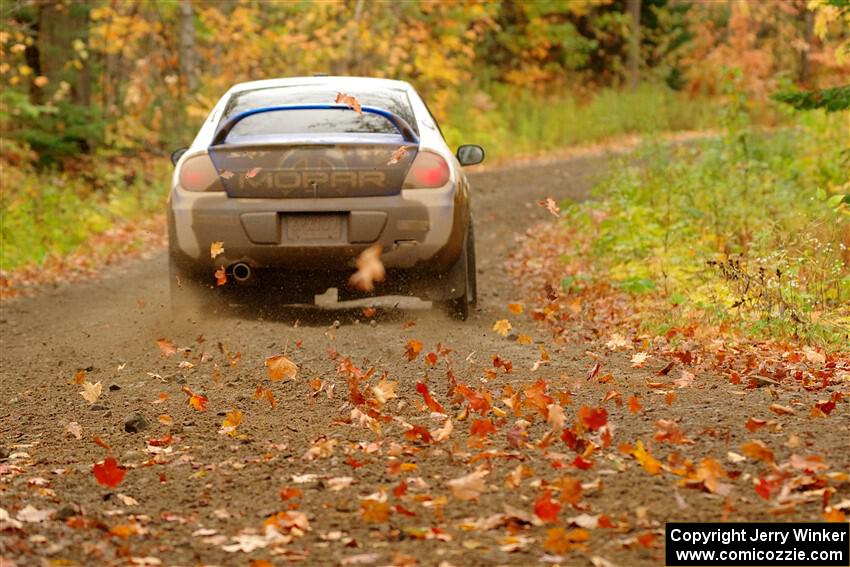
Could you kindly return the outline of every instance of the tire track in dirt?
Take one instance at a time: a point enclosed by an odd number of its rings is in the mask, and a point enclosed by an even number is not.
[[[247,526],[259,529],[264,519],[288,507],[277,495],[281,487],[299,488],[304,495],[294,500],[309,517],[311,531],[287,545],[292,560],[306,554],[306,565],[337,565],[343,557],[376,552],[372,564],[387,565],[396,551],[419,558],[419,565],[537,565],[546,528],[532,528],[527,534],[537,540],[514,554],[501,549],[505,530],[463,532],[456,526],[465,518],[482,518],[502,511],[505,503],[530,513],[537,490],[504,488],[504,478],[516,463],[494,463],[488,490],[477,503],[449,500],[443,505],[415,506],[416,518],[395,514],[388,523],[363,524],[357,498],[398,485],[402,477],[387,468],[387,446],[377,455],[369,430],[333,423],[348,416],[346,384],[327,352],[330,348],[364,369],[374,366],[396,380],[406,419],[416,412],[415,382],[426,380],[437,399],[448,402],[444,370],[427,371],[421,357],[409,362],[403,354],[408,339],[423,341],[423,355],[441,343],[453,349],[452,359],[459,381],[476,385],[495,354],[514,362],[514,373],[499,376],[486,385],[495,392],[508,383],[527,384],[542,377],[560,388],[579,388],[593,360],[585,354],[588,344],[553,345],[527,317],[510,316],[505,304],[521,298],[502,267],[517,234],[552,216],[534,202],[545,197],[582,199],[611,161],[602,154],[471,174],[479,275],[479,310],[464,324],[427,310],[380,310],[371,325],[357,309],[331,310],[283,309],[259,321],[235,317],[199,322],[172,321],[168,308],[166,255],[109,270],[102,279],[68,286],[3,305],[0,320],[0,449],[20,455],[0,462],[0,506],[14,514],[27,505],[58,510],[61,517],[80,515],[110,527],[127,522],[130,514],[147,516],[145,537],[109,538],[96,526],[72,528],[54,519],[4,536],[0,553],[29,565],[35,557],[64,558],[84,564],[122,564],[119,553],[162,558],[164,564],[246,565],[250,558],[266,558],[282,565],[287,556],[269,557],[267,550],[230,554],[220,547]],[[700,493],[674,497],[670,482],[641,474],[616,475],[617,462],[600,462],[592,470],[573,472],[591,486],[584,499],[592,512],[632,518],[639,529],[656,528],[668,519],[717,520],[724,509],[722,499]],[[714,384],[704,390],[682,390],[676,403],[684,431],[696,433],[708,426],[721,431],[736,429],[766,393],[746,402]],[[458,436],[457,446],[429,448],[428,459],[406,449],[396,456],[412,466],[429,488],[411,486],[411,492],[439,497],[449,494],[444,481],[472,472],[461,456],[467,450]],[[94,483],[90,466],[104,457],[104,450],[88,440],[97,435],[111,445],[119,463],[140,465],[151,458],[143,440],[170,435],[176,438],[167,465],[133,467],[122,485],[112,491]],[[590,554],[599,554],[620,564],[658,564],[661,549],[626,549],[596,530],[587,555],[566,555],[571,563],[587,563]],[[554,353],[552,363],[535,374],[528,371],[539,355],[536,346],[522,346],[491,331],[494,321],[507,317]],[[629,426],[615,431],[615,442],[651,437],[659,406],[635,418],[622,408],[609,407],[611,423],[629,419]],[[283,352],[301,366],[296,381],[268,383],[264,359]],[[90,382],[102,381],[105,393],[93,408],[81,398],[72,379],[83,368]],[[797,431],[812,448],[828,455],[842,454],[842,441],[836,437],[817,440],[813,427],[802,424]],[[178,368],[179,356],[162,357],[154,341],[161,336],[190,349],[195,368]],[[333,457],[305,461],[304,454],[321,436],[340,442]],[[226,413],[237,407],[246,415],[236,438],[216,434]],[[622,373],[627,388],[641,386],[643,377],[630,370],[627,356],[612,355],[607,363]],[[404,527],[440,525],[452,535],[452,542],[436,541]],[[576,390],[574,405],[598,405],[606,386]],[[210,398],[207,411],[197,412],[186,405],[185,386]],[[138,412],[149,424],[141,433],[125,433],[125,420]],[[354,484],[338,493],[329,489],[327,477],[352,476]],[[252,396],[260,382],[273,391],[277,406]],[[535,476],[552,480],[564,473],[537,462]],[[78,441],[63,431],[69,420],[82,425],[84,438]],[[51,495],[26,482],[34,477],[48,478]],[[347,442],[364,443],[356,455],[344,455],[340,449]],[[752,519],[764,519],[760,508],[738,505]],[[316,474],[318,479],[298,485],[292,475]],[[140,503],[127,508],[116,494],[127,494]],[[731,437],[717,436],[721,458]],[[323,391],[313,396],[312,380],[324,380]],[[504,429],[490,449],[503,450]],[[157,420],[162,413],[174,419],[170,427]],[[232,367],[223,351],[241,356]],[[153,404],[161,391],[169,396],[162,404]],[[32,534],[46,534],[47,541],[27,539]],[[564,509],[563,518],[581,513]],[[332,399],[324,388],[336,385]]]

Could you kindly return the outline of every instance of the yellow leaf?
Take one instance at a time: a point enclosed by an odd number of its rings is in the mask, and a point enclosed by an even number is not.
[[[210,249],[210,254],[212,259],[216,258],[219,255],[224,253],[224,249],[223,242],[219,241],[211,242]]]
[[[508,335],[512,328],[511,324],[507,319],[503,319],[497,321],[493,326],[492,330],[496,331],[499,334],[504,337]]]
[[[661,462],[656,459],[648,452],[644,448],[642,441],[638,440],[635,448],[632,454],[650,475],[658,475],[661,469]]]

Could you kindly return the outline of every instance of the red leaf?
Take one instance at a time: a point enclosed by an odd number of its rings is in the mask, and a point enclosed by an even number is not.
[[[573,460],[572,465],[581,470],[586,470],[592,467],[594,463],[592,461],[585,459],[579,455]]]
[[[534,506],[534,512],[539,518],[545,522],[552,522],[556,521],[559,512],[561,508],[561,504],[556,501],[551,499],[551,491],[545,490],[536,500]]]
[[[496,428],[490,419],[477,419],[471,424],[470,434],[475,436],[482,437],[482,438],[497,431]]]
[[[119,485],[123,480],[126,474],[126,469],[118,467],[116,459],[110,456],[105,459],[103,463],[97,463],[93,465],[93,472],[96,479],[99,484],[113,488]]]
[[[414,441],[417,439],[421,439],[425,443],[432,443],[432,438],[429,431],[423,427],[417,425],[413,425],[409,430],[404,433],[405,438],[409,440]]]
[[[592,431],[599,429],[607,424],[607,410],[604,408],[591,408],[587,406],[582,406],[579,410],[578,415],[580,422],[588,429]]]
[[[432,398],[426,385],[420,382],[416,383],[416,391],[422,395],[426,404],[431,411],[441,413],[445,413],[445,409],[436,401]]]
[[[407,491],[408,486],[406,481],[402,480],[399,485],[393,488],[393,495],[397,498],[401,498]]]

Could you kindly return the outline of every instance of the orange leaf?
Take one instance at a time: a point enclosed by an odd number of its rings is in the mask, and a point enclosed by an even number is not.
[[[767,422],[763,420],[750,417],[745,425],[750,432],[754,432],[760,429],[765,426]]]
[[[281,500],[286,501],[298,497],[302,497],[303,493],[300,489],[294,488],[282,487],[279,493]]]
[[[405,355],[410,362],[415,359],[421,351],[423,347],[423,342],[413,339],[412,339],[407,342],[405,353]]]
[[[744,455],[748,456],[754,459],[762,461],[766,463],[771,464],[775,462],[775,458],[772,450],[759,440],[751,440],[741,445],[741,449]]]
[[[470,434],[482,438],[497,431],[496,428],[490,419],[475,419],[471,425]]]
[[[165,338],[160,338],[156,340],[157,345],[161,351],[162,355],[167,357],[172,355],[177,352],[176,346]]]
[[[395,150],[391,155],[389,159],[386,163],[387,166],[393,165],[399,163],[407,153],[408,149],[404,146],[401,146]]]
[[[546,550],[557,554],[561,554],[576,550],[583,550],[586,546],[584,542],[588,541],[590,537],[589,532],[581,528],[573,529],[568,531],[561,527],[547,529],[547,535],[543,545]]]
[[[226,271],[224,266],[221,266],[215,271],[214,275],[216,282],[217,286],[222,286],[226,284],[228,280],[227,278]]]
[[[357,114],[362,114],[362,108],[359,102],[354,96],[350,95],[340,92],[338,92],[334,102],[341,103],[346,105],[353,109]]]
[[[380,502],[369,499],[361,501],[361,513],[363,521],[370,523],[380,523],[388,521],[391,512],[389,503],[385,502]]]
[[[429,391],[427,387],[424,383],[418,382],[416,385],[416,391],[422,395],[426,404],[431,411],[441,413],[445,413],[445,409],[437,402],[431,397]]]
[[[278,381],[284,379],[295,379],[298,371],[298,366],[288,358],[282,355],[277,355],[269,357],[265,360],[265,364],[269,378],[274,381]]]
[[[507,306],[511,313],[516,314],[514,315],[519,315],[523,313],[523,305],[520,303],[509,303]]]
[[[634,414],[639,413],[642,408],[642,406],[638,397],[633,395],[629,397],[628,402],[629,411]]]
[[[185,386],[181,390],[189,396],[188,402],[186,403],[198,411],[204,411],[208,402],[208,398],[202,395],[196,394],[190,389]]]
[[[536,515],[545,522],[552,522],[556,521],[559,512],[561,508],[561,504],[556,501],[551,499],[551,491],[546,490],[535,500],[534,507],[535,516]]]
[[[778,415],[792,415],[795,413],[793,409],[789,407],[776,404],[771,404],[769,407],[770,410]]]
[[[126,469],[119,467],[115,458],[110,456],[105,459],[102,463],[97,463],[93,465],[93,473],[96,479],[99,484],[113,488],[119,485],[123,480],[126,474]]]
[[[562,503],[568,503],[574,505],[578,504],[582,494],[582,484],[580,479],[570,476],[565,476],[557,481],[556,485],[560,490],[560,494],[559,498]]]

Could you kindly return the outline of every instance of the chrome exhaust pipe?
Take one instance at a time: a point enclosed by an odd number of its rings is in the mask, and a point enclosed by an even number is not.
[[[250,281],[253,277],[253,270],[248,264],[239,262],[233,265],[231,269],[232,276],[236,282],[241,283],[246,283]]]

